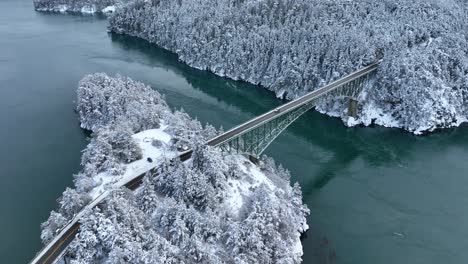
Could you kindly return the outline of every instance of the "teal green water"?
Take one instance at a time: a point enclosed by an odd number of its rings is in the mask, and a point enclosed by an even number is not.
[[[198,119],[227,129],[266,111],[282,103],[273,94],[258,87],[217,77],[209,73],[192,69],[179,62],[174,55],[138,40],[109,36],[105,31],[106,21],[100,18],[35,13],[30,0],[2,0],[0,7],[0,263],[26,263],[40,248],[40,224],[56,206],[56,200],[67,186],[72,186],[72,174],[79,171],[80,152],[86,145],[86,135],[80,130],[76,115],[73,111],[77,83],[85,74],[99,71],[126,75],[149,84],[164,94],[172,107],[183,108]],[[299,181],[304,190],[304,200],[312,211],[309,220],[310,230],[304,240],[304,263],[435,263],[467,263],[468,256],[468,126],[423,137],[416,137],[395,129],[375,128],[345,128],[339,120],[310,112],[298,121],[272,144],[267,153],[290,169],[294,181]]]

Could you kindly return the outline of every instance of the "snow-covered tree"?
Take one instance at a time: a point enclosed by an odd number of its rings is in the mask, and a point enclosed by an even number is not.
[[[158,127],[161,123],[168,126],[165,130],[174,138],[173,149],[185,143],[193,149],[192,158],[186,161],[165,159],[159,162],[157,169],[147,172],[140,187],[134,192],[123,187],[119,189],[109,189],[110,193],[104,201],[80,218],[80,231],[68,248],[65,257],[68,263],[258,263],[300,263],[301,251],[297,251],[300,232],[307,230],[306,217],[309,212],[303,203],[299,186],[290,187],[288,172],[269,158],[263,157],[258,168],[243,156],[223,153],[218,149],[203,144],[218,133],[211,125],[204,126],[183,111],[171,112],[160,95],[152,92],[151,88],[123,77],[110,77],[104,74],[86,76],[79,86],[78,112],[83,126],[93,130],[93,135],[82,157],[83,170],[75,176],[76,189],[67,189],[59,201],[59,207],[42,226],[43,230],[41,237],[46,242],[51,240],[90,200],[89,192],[103,183],[95,177],[101,173],[121,175],[125,164],[141,158],[141,151],[131,135],[137,131]],[[156,114],[148,119],[143,107],[149,106]]]
[[[213,185],[209,182],[209,178],[204,174],[199,171],[193,169],[188,165],[184,163],[175,161],[168,165],[162,165],[163,168],[167,168],[167,170],[161,171],[155,176],[155,186],[157,191],[162,195],[172,197],[178,201],[182,201],[192,205],[199,209],[204,209],[207,207],[213,207],[215,202],[216,192]]]
[[[307,229],[305,217],[310,211],[303,205],[300,188],[297,184],[291,188],[283,176],[277,175],[276,166],[272,161],[261,162],[268,165],[268,169],[261,169],[276,187],[272,189],[264,183],[250,187],[248,192],[243,193],[244,201],[241,210],[236,213],[226,202],[230,194],[228,188],[230,180],[251,182],[250,176],[240,168],[247,160],[238,156],[226,155],[217,150],[199,146],[194,151],[193,158],[187,162],[173,161],[165,161],[154,174],[148,173],[144,179],[143,184],[134,194],[129,191],[115,191],[105,203],[92,211],[83,219],[80,234],[66,256],[72,261],[93,261],[111,263],[118,262],[151,263],[150,253],[161,257],[158,261],[164,262],[166,258],[179,263],[299,263],[302,253],[294,249],[299,241],[299,234]],[[218,177],[213,183],[210,177]],[[238,167],[228,173],[229,168]]]
[[[63,215],[54,211],[52,211],[47,221],[41,224],[41,238],[44,243],[46,243],[50,242],[61,229],[62,228],[66,225],[68,221],[67,220]]]
[[[47,221],[41,224],[41,238],[44,243],[48,242],[56,236],[59,232],[69,221],[73,216],[79,212],[90,202],[91,198],[87,193],[83,192],[78,192],[74,189],[69,188],[67,187],[58,202],[60,206],[58,212],[52,211]]]
[[[60,209],[59,212],[65,217],[69,219],[79,212],[89,203],[91,199],[88,194],[84,193],[79,193],[74,189],[68,188],[68,186],[64,192],[63,192],[62,196],[59,200]]]
[[[134,81],[127,77],[117,76],[111,77],[103,73],[98,73],[87,76],[81,80],[77,92],[77,110],[80,116],[81,126],[86,129],[94,131],[100,128],[117,124],[121,127],[124,122],[128,126],[131,131],[135,133],[140,131],[159,127],[159,122],[161,117],[167,109],[167,106],[160,94],[142,83]]]
[[[195,68],[209,70],[216,74],[261,85],[275,92],[278,97],[293,99],[382,58],[385,60],[371,84],[365,87],[362,100],[363,105],[359,120],[365,124],[375,123],[401,127],[416,133],[441,127],[453,126],[468,119],[467,98],[468,40],[468,7],[463,0],[403,0],[359,1],[337,0],[330,1],[316,0],[198,0],[137,0],[118,11],[109,19],[109,27],[112,32],[139,37],[178,54],[180,60]],[[343,103],[318,105],[319,111],[339,116],[345,108]]]

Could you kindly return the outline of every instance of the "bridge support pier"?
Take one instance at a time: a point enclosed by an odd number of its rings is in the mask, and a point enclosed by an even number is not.
[[[255,164],[258,164],[259,160],[259,158],[253,155],[249,155],[248,157],[251,162]]]
[[[358,101],[356,99],[350,98],[348,102],[348,114],[347,112],[348,117],[350,117],[357,118],[358,106]]]

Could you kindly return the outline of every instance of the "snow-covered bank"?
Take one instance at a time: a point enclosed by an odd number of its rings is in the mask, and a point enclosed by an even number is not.
[[[118,0],[83,0],[79,1],[65,0],[33,0],[35,10],[45,12],[69,13],[92,14],[110,14],[115,12],[117,6],[121,6],[126,1]]]
[[[116,186],[121,186],[140,175],[156,167],[164,160],[173,158],[177,155],[176,151],[170,149],[170,145],[171,136],[163,131],[168,127],[163,125],[158,129],[152,129],[143,131],[132,135],[132,139],[142,151],[141,158],[127,164],[122,164],[122,168],[123,174],[114,175],[106,171],[99,173],[92,178],[98,183],[95,188],[89,191],[89,193],[92,199],[103,193],[107,189],[113,188]],[[154,144],[155,141],[161,143],[157,145]]]
[[[93,137],[84,152],[82,160],[83,170],[75,176],[75,189],[67,189],[59,201],[59,207],[42,226],[42,238],[46,243],[82,208],[103,191],[113,189],[130,178],[158,165],[158,174],[147,174],[141,187],[135,193],[123,188],[113,190],[106,201],[88,212],[80,220],[80,232],[65,254],[65,258],[72,263],[300,263],[302,254],[300,234],[308,228],[305,218],[309,212],[302,202],[302,193],[298,184],[291,186],[288,172],[269,158],[263,157],[257,166],[243,156],[222,153],[218,150],[202,145],[207,140],[217,134],[216,130],[210,126],[203,128],[200,123],[183,112],[170,110],[160,94],[143,84],[124,77],[110,77],[104,74],[94,74],[86,77],[79,83],[77,107],[82,127],[93,131]],[[192,158],[185,162],[171,160],[182,146],[189,146],[194,150]]]
[[[370,124],[374,123],[386,126],[400,127],[417,134],[439,128],[455,126],[468,119],[468,23],[468,13],[466,1],[456,0],[405,0],[359,1],[335,0],[331,1],[311,0],[243,1],[221,0],[193,1],[149,0],[137,0],[110,17],[109,27],[112,32],[139,37],[178,54],[180,60],[195,68],[210,70],[216,74],[261,85],[291,100],[383,57],[383,62],[371,85],[366,88],[361,114],[354,123]],[[338,108],[319,107],[323,113],[343,115],[345,104]]]

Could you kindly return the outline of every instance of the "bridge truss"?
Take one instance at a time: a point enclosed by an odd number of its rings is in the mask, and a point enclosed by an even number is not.
[[[280,134],[295,121],[305,113],[315,107],[318,103],[338,98],[346,98],[355,103],[364,86],[367,84],[369,79],[376,71],[379,61],[359,71],[338,80],[322,88],[316,90],[300,98],[283,105],[275,109],[249,121],[207,142],[208,145],[219,147],[222,151],[232,153],[247,154],[258,158]]]
[[[257,157],[259,157],[272,142],[291,124],[306,112],[313,108],[322,100],[327,100],[338,97],[346,97],[352,100],[357,100],[359,94],[369,78],[370,75],[374,73],[381,61],[379,61],[321,88],[314,91],[302,97],[287,103],[275,109],[236,127],[206,142],[207,145],[218,147],[223,151],[247,154]],[[56,263],[64,253],[66,248],[77,234],[79,229],[79,220],[86,210],[94,207],[107,197],[110,191],[106,191],[85,207],[86,209],[78,213],[69,224],[65,226],[55,238],[39,252],[36,256],[30,263],[33,264],[40,263],[45,264],[52,263]],[[141,183],[143,178],[146,174],[146,172],[131,179],[123,185],[132,190],[137,188]],[[178,156],[183,161],[191,158],[192,149]],[[151,170],[156,171],[156,167]]]

